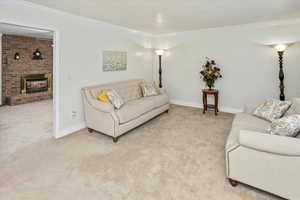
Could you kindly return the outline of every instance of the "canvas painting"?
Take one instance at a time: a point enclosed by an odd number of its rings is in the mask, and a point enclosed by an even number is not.
[[[103,51],[103,71],[122,71],[127,69],[127,52],[117,51]]]

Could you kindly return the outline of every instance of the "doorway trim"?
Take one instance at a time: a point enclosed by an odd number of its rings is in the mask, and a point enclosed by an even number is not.
[[[21,26],[30,28],[35,29],[40,29],[49,31],[53,32],[53,132],[52,134],[55,139],[62,137],[60,134],[60,128],[59,130],[60,124],[59,125],[60,120],[59,116],[60,106],[59,96],[60,86],[59,76],[60,54],[59,50],[60,48],[59,37],[60,35],[58,30],[41,25],[33,24],[29,24],[17,21],[0,20],[0,23],[4,23],[17,26]],[[2,77],[2,71],[0,74]]]
[[[2,49],[2,33],[0,33],[0,107],[3,103],[2,96],[3,89],[2,91],[2,80],[3,82],[2,77],[2,52],[3,54]]]

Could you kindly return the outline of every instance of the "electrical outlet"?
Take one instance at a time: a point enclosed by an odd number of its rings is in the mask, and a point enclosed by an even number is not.
[[[72,119],[76,119],[77,117],[77,112],[73,110],[71,113]]]

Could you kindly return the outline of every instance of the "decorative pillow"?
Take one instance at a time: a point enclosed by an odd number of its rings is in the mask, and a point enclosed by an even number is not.
[[[300,98],[293,98],[292,100],[292,104],[291,106],[287,111],[285,115],[286,116],[294,115],[296,114],[300,114]]]
[[[98,100],[106,103],[111,103],[111,102],[108,97],[107,95],[107,91],[101,91],[101,92],[97,97]]]
[[[282,117],[291,105],[291,102],[289,101],[282,101],[274,99],[270,99],[272,100],[268,100],[264,103],[258,106],[255,110],[253,114],[256,116],[272,122],[273,121]]]
[[[107,95],[109,99],[114,106],[115,108],[120,109],[121,107],[124,103],[124,102],[120,95],[114,90],[108,90],[107,93]]]
[[[146,97],[158,95],[156,88],[153,86],[154,85],[149,83],[143,82],[139,84],[141,85],[140,86],[142,90],[143,96],[144,97]]]
[[[156,91],[159,96],[161,93],[160,89],[154,80],[152,84]]]
[[[295,137],[299,134],[300,130],[300,115],[293,115],[286,117],[273,121],[268,129],[268,132],[273,135],[279,135],[284,136]]]

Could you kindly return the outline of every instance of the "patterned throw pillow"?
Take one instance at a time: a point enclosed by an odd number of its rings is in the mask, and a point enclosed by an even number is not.
[[[300,114],[300,98],[293,98],[292,100],[292,104],[291,106],[286,113],[285,116],[295,115],[296,114]]]
[[[153,84],[145,83],[147,82],[143,82],[139,84],[141,85],[140,86],[142,90],[143,96],[144,97],[146,97],[158,95],[158,94],[157,90]]]
[[[156,90],[157,94],[160,95],[161,93],[159,86],[157,85],[155,81],[154,80],[152,84],[153,86]]]
[[[110,101],[114,106],[115,108],[120,109],[123,104],[124,104],[124,102],[120,95],[114,90],[108,90],[107,93],[107,95]]]
[[[286,117],[273,121],[268,129],[268,132],[273,135],[287,136],[291,137],[295,137],[299,134],[300,130],[300,115],[293,115]]]
[[[272,100],[268,100],[264,103],[258,106],[255,110],[253,114],[256,116],[261,118],[272,122],[273,121],[282,117],[289,108],[291,106],[291,102],[289,101],[282,101],[274,99],[270,99]]]

